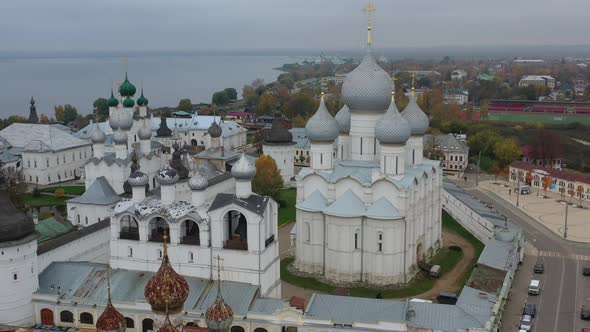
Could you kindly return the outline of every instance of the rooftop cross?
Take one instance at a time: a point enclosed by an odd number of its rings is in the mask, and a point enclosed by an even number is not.
[[[393,75],[392,76],[392,98],[392,102],[395,102],[395,81],[399,79],[397,78]]]
[[[220,297],[221,297],[221,266],[222,262],[224,259],[219,256],[221,255],[217,255],[216,259],[217,259],[218,280],[217,286],[218,290],[217,296]]]
[[[364,10],[367,14],[367,19],[368,23],[367,28],[367,45],[371,46],[372,42],[372,29],[373,13],[376,11],[373,2],[369,0],[369,2]]]
[[[412,76],[411,96],[415,96],[415,73],[412,73],[411,78]]]

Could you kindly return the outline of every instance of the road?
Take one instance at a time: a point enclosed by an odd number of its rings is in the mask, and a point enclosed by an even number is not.
[[[590,277],[583,277],[582,272],[583,266],[590,266],[590,246],[568,241],[556,235],[516,208],[494,194],[474,187],[465,189],[471,194],[482,201],[491,203],[496,210],[520,226],[523,230],[529,246],[527,252],[532,254],[528,254],[516,274],[511,293],[504,312],[501,331],[518,331],[517,327],[525,302],[535,303],[537,307],[537,315],[533,324],[533,331],[540,332],[560,332],[579,331],[583,328],[590,328],[590,321],[581,321],[580,316],[580,309],[583,304],[590,304]],[[537,296],[531,296],[527,294],[528,283],[532,279],[537,279],[541,281],[541,294]],[[533,275],[532,269],[537,259],[545,261],[545,273]]]

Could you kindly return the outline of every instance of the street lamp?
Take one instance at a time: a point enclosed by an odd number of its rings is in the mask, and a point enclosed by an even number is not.
[[[567,239],[567,232],[568,228],[567,224],[568,214],[568,207],[569,205],[566,200],[565,204],[566,206],[565,213],[565,217],[564,234],[564,238]]]

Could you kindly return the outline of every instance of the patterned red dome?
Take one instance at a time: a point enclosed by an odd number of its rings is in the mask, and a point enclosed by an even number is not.
[[[164,233],[164,250],[162,262],[158,271],[152,277],[145,286],[144,293],[146,300],[151,306],[153,313],[161,315],[168,314],[176,314],[182,312],[184,303],[188,296],[189,292],[188,284],[184,278],[174,271],[169,261],[167,253],[167,237]]]
[[[109,299],[107,305],[102,313],[98,319],[96,323],[96,328],[97,332],[124,332],[126,329],[126,321],[123,315],[115,309]]]
[[[97,332],[125,332],[126,328],[126,321],[124,317],[120,312],[116,310],[112,304],[111,297],[110,270],[110,268],[107,264],[107,272],[106,270],[107,278],[107,305],[102,313],[99,317],[96,323],[96,328]]]
[[[206,324],[210,331],[229,331],[230,328],[233,321],[233,311],[230,306],[225,303],[219,292],[218,293],[217,298],[211,306],[207,310],[205,316]]]

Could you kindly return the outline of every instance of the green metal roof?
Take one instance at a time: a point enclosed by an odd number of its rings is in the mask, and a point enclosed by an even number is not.
[[[74,230],[74,226],[67,221],[61,222],[54,217],[52,217],[42,220],[35,226],[35,230],[40,233],[40,237],[38,238],[38,242],[43,242]]]

